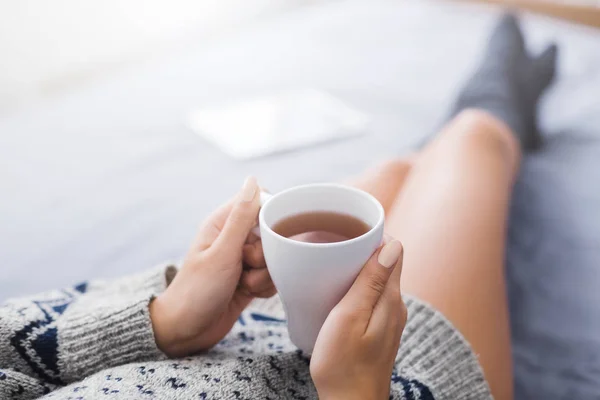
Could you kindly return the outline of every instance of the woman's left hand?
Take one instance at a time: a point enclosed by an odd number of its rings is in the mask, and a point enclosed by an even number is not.
[[[255,179],[251,177],[246,180],[240,193],[228,203],[222,206],[203,223],[181,269],[167,289],[150,303],[150,313],[157,345],[167,356],[178,357],[209,349],[216,344],[229,332],[241,313],[254,297],[271,297],[276,291],[266,268],[261,241],[250,232],[256,224],[260,207],[259,188]]]
[[[330,313],[319,333],[311,358],[310,371],[320,399],[389,399],[390,381],[401,337],[407,318],[407,310],[401,296],[400,287],[400,279],[403,257],[403,249],[400,242],[386,240],[385,246],[375,252],[363,268],[348,292]]]

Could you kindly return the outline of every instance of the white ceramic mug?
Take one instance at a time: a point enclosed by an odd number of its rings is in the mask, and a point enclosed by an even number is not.
[[[293,343],[306,353],[311,353],[319,332],[329,313],[347,292],[363,266],[382,241],[384,226],[384,210],[380,203],[371,195],[358,189],[336,184],[312,184],[292,188],[273,195],[261,193],[262,208],[259,215],[259,223],[263,249],[268,269],[281,298],[286,312],[290,337]],[[310,243],[293,240],[282,236],[274,232],[271,227],[279,221],[292,215],[312,211],[328,211],[347,214],[359,219],[372,227],[369,231],[361,236],[346,241],[331,243]]]

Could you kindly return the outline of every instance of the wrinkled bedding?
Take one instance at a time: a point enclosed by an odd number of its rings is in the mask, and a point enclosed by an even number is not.
[[[186,48],[65,95],[0,118],[0,299],[66,285],[89,278],[107,278],[137,271],[164,260],[181,258],[198,224],[208,212],[238,189],[247,174],[255,174],[272,191],[306,182],[338,180],[358,172],[379,159],[405,154],[439,125],[453,94],[477,59],[498,11],[443,3],[380,1],[338,1],[308,6],[243,29],[238,34]],[[539,49],[552,39],[561,44],[560,78],[541,104],[541,125],[548,142],[543,151],[525,159],[511,210],[507,257],[517,395],[518,399],[600,398],[600,178],[600,32],[530,15],[524,19],[529,47]],[[368,135],[296,152],[245,162],[233,161],[186,128],[186,115],[194,108],[280,89],[316,87],[330,92],[373,116]]]

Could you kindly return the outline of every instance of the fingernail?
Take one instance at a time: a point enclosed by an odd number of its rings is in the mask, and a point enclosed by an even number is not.
[[[400,242],[396,240],[393,240],[385,245],[380,252],[378,257],[378,261],[382,266],[386,268],[390,268],[394,266],[398,261],[402,253],[402,246]]]
[[[256,194],[257,190],[257,182],[255,177],[250,176],[245,179],[241,192],[241,202],[251,202],[254,198]]]

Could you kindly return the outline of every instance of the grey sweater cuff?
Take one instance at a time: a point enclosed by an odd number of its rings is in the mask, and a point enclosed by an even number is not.
[[[71,305],[57,322],[58,342],[58,365],[62,379],[66,382],[80,380],[100,370],[137,361],[158,360],[167,358],[156,346],[148,307],[151,300],[165,289],[176,272],[173,266],[159,268],[110,284],[99,284],[98,288],[91,286],[88,292]]]
[[[401,367],[397,374],[411,376],[428,386],[436,399],[492,399],[491,393],[478,360],[470,345],[457,329],[438,311],[424,302],[411,296],[403,296],[408,310],[408,321],[402,336],[401,346],[397,357],[398,363]]]

